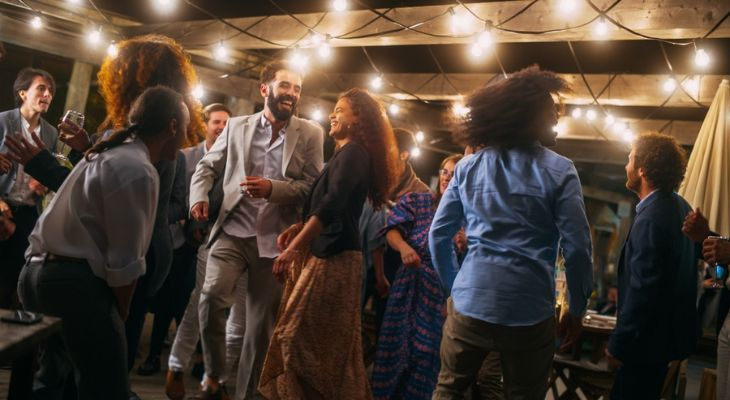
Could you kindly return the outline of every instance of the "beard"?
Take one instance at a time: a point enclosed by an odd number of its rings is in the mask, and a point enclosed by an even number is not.
[[[625,184],[626,188],[631,191],[635,193],[637,193],[641,186],[641,179],[638,175],[628,174],[627,175],[627,180]]]
[[[294,96],[286,95],[275,96],[273,86],[269,86],[269,93],[267,97],[267,103],[271,112],[277,121],[285,121],[290,119],[296,109],[297,100]],[[280,103],[284,101],[288,101],[292,103],[291,110],[283,109],[279,107]]]

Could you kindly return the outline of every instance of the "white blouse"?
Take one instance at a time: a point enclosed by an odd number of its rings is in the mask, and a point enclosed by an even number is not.
[[[50,204],[40,217],[29,238],[30,246],[26,252],[26,258],[46,253],[87,260],[96,276],[106,281],[110,287],[125,286],[146,272],[145,255],[150,244],[159,192],[159,176],[150,161],[148,149],[140,139],[134,139],[92,157],[91,161],[81,160],[67,177]]]

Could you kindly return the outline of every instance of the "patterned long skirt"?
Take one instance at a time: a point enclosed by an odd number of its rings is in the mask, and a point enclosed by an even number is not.
[[[270,342],[259,385],[259,390],[266,399],[363,399],[368,400],[372,398],[363,363],[361,336],[360,296],[362,275],[362,253],[355,251],[347,251],[323,260],[310,255],[301,263],[293,263],[287,280],[276,326]]]
[[[432,393],[436,386],[440,365],[439,350],[444,320],[443,311],[445,301],[437,274],[429,264],[423,263],[418,268],[400,267],[391,288],[378,342],[372,380],[374,399],[431,399]]]

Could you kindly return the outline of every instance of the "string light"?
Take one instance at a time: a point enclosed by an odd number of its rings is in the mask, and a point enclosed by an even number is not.
[[[410,152],[411,157],[416,158],[417,158],[421,155],[421,151],[420,148],[416,147],[415,147],[411,149]]]
[[[400,108],[397,104],[393,103],[391,103],[388,109],[390,114],[393,116],[397,115],[399,113],[400,109]]]
[[[415,138],[418,143],[420,143],[424,141],[425,137],[425,135],[423,131],[419,131],[415,134]]]
[[[32,27],[37,30],[39,29],[43,26],[43,22],[41,17],[38,15],[37,15],[33,17],[30,22],[31,27]]]
[[[559,0],[558,8],[564,13],[567,14],[572,14],[575,10],[577,6],[576,1],[574,0]]]
[[[453,107],[453,111],[456,116],[462,118],[466,118],[469,114],[471,110],[462,103],[458,102],[460,103],[455,103]]]
[[[486,49],[492,46],[494,42],[494,39],[492,33],[492,27],[493,25],[491,21],[487,20],[485,23],[485,27],[483,31],[478,34],[477,37],[476,43],[483,48]]]
[[[160,12],[164,14],[169,13],[175,9],[177,0],[153,0],[154,7]]]
[[[97,28],[99,29],[95,29],[90,32],[87,38],[88,42],[93,46],[94,46],[98,45],[101,41],[102,37],[101,31],[101,27]]]
[[[200,102],[203,98],[205,93],[202,84],[197,84],[193,89],[191,93],[193,97],[194,98]]]
[[[576,119],[581,118],[582,114],[582,109],[578,107],[577,107],[573,109],[571,113],[571,116]]]
[[[596,110],[590,109],[586,112],[586,116],[587,120],[592,121],[597,117],[597,115],[595,111]]]
[[[307,57],[297,48],[295,48],[290,57],[290,62],[294,68],[301,72],[305,71],[308,65],[309,61]]]
[[[696,50],[694,61],[697,66],[703,68],[709,65],[710,61],[710,59],[709,55],[705,50],[700,48]]]
[[[612,114],[608,113],[605,117],[605,123],[610,126],[612,126],[614,125],[616,121],[614,116]]]
[[[324,43],[324,39],[321,34],[318,33],[314,31],[310,31],[310,42],[315,46],[320,45],[323,41]]]
[[[331,53],[331,48],[328,41],[327,41],[320,43],[318,50],[318,55],[323,59],[327,59],[330,57]]]
[[[594,30],[597,36],[601,38],[605,37],[607,35],[609,27],[604,17],[600,17],[598,21],[596,22]]]
[[[557,135],[559,137],[563,136],[566,134],[567,128],[564,122],[563,121],[559,121],[554,127],[553,125],[553,130]]]
[[[371,80],[370,85],[374,90],[378,90],[382,87],[383,81],[382,77],[383,76],[379,75],[377,76]]]
[[[474,43],[470,46],[469,51],[473,58],[481,58],[484,54],[484,49],[476,43]]]
[[[675,79],[673,78],[669,78],[663,82],[663,90],[666,92],[672,92],[676,89],[677,83]]]
[[[332,4],[335,11],[340,12],[345,11],[347,8],[347,1],[345,0],[334,0]]]
[[[218,60],[225,60],[229,57],[229,52],[228,48],[224,45],[222,41],[220,41],[214,49],[214,57]]]
[[[115,43],[111,43],[107,48],[107,56],[111,58],[115,58],[118,54],[118,48],[116,44]]]
[[[631,143],[634,140],[635,136],[634,132],[630,129],[630,127],[628,123],[626,123],[623,131],[621,134],[622,140],[627,143]]]
[[[314,120],[321,121],[323,117],[323,113],[322,113],[321,109],[318,108],[314,110],[312,114],[312,117]]]

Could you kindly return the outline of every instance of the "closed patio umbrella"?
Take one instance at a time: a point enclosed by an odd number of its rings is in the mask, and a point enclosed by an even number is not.
[[[679,192],[694,208],[699,207],[703,214],[707,217],[712,230],[724,236],[730,235],[730,109],[730,81],[723,79],[720,85],[707,113],[695,142],[688,164],[685,178],[680,187]]]

